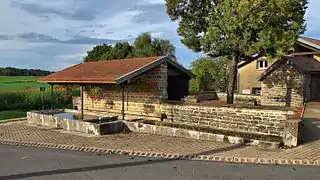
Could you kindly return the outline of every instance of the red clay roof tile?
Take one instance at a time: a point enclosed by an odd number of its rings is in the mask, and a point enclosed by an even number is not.
[[[302,40],[303,38],[303,40],[314,44],[320,46],[320,40],[307,37],[301,37]]]
[[[156,61],[162,58],[160,55],[156,57],[134,58],[130,59],[112,60],[92,62],[88,62],[79,64],[49,75],[41,78],[37,81],[43,82],[62,83],[106,83],[115,84],[117,79],[118,78]]]

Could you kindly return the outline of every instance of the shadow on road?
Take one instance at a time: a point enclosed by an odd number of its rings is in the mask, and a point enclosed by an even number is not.
[[[109,169],[138,166],[143,165],[154,164],[158,163],[169,162],[179,160],[183,160],[179,158],[167,159],[160,158],[162,159],[140,161],[130,162],[115,164],[110,164],[94,166],[75,168],[63,169],[59,169],[43,171],[26,173],[16,174],[5,176],[0,176],[0,180],[25,179],[23,178],[26,178],[44,176],[62,174],[72,173],[83,172],[98,170]],[[217,153],[229,151],[240,148],[245,147],[242,145],[232,145],[234,146],[230,146],[222,148],[201,152],[193,154],[190,154],[190,156],[194,156],[214,154]]]
[[[302,143],[308,143],[320,140],[320,102],[308,102],[306,104],[302,119],[302,124],[301,133]]]
[[[316,118],[303,118],[302,134],[302,137],[303,143],[307,143],[319,140],[320,138],[320,119]]]

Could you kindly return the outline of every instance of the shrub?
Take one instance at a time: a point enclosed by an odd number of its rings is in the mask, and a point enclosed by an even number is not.
[[[21,109],[28,110],[34,109],[35,110],[42,109],[42,94],[41,92],[31,91],[22,91],[20,92],[1,92],[0,95],[0,111],[3,110]],[[55,91],[52,97],[50,92],[45,92],[44,95],[44,108],[49,110],[52,106],[56,108],[62,108],[68,106],[72,104],[72,96],[65,92],[61,91]]]

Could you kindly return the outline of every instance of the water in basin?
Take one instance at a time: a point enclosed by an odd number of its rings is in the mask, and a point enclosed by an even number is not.
[[[65,118],[75,120],[81,120],[82,118],[81,119],[81,114],[64,113],[55,113],[57,114],[53,114],[53,116],[61,118]],[[100,118],[98,116],[94,116],[84,115],[83,119],[96,119]]]

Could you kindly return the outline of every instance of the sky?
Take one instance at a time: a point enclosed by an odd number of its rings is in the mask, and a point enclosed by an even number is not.
[[[176,54],[178,61],[188,68],[191,62],[202,55],[193,52],[187,48],[180,42],[180,38],[176,31],[177,27],[177,23],[171,21],[166,13],[165,6],[165,0],[49,0],[1,0],[0,13],[0,67],[11,67],[41,69],[56,71],[60,70],[75,64],[81,63],[87,52],[92,49],[95,45],[104,43],[113,44],[119,41],[133,41],[141,32],[149,32],[154,37],[166,39],[170,40],[176,47]],[[309,0],[309,7],[306,14],[307,26],[306,36],[320,39],[320,17],[317,12],[320,7],[320,0]]]

